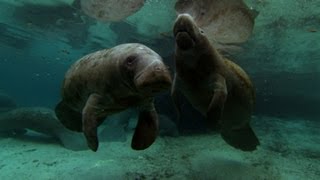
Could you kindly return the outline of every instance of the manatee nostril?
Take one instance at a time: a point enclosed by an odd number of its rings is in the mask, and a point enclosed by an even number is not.
[[[156,71],[161,71],[163,69],[161,67],[157,66],[153,69]]]

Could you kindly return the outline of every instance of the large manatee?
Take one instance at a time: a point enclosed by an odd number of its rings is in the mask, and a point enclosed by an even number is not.
[[[124,110],[130,107],[136,107],[139,111],[139,116],[137,125],[133,136],[131,145],[133,149],[140,150],[149,147],[154,141],[158,133],[158,120],[156,111],[153,102],[155,94],[169,89],[172,82],[169,71],[158,54],[149,48],[141,44],[133,43],[129,43],[116,46],[110,49],[101,50],[85,56],[72,65],[65,76],[62,89],[62,101],[56,106],[56,114],[64,126],[72,130],[80,132],[84,132],[89,147],[94,151],[98,149],[97,127],[104,121],[107,116]]]
[[[174,34],[176,42],[175,56],[176,72],[171,94],[177,105],[178,99],[177,92],[181,92],[189,101],[193,106],[196,109],[206,117],[208,127],[215,128],[219,130],[224,140],[233,147],[246,151],[252,151],[259,145],[259,141],[249,124],[255,101],[255,91],[250,79],[243,69],[231,61],[222,57],[216,49],[212,45],[204,33],[196,24],[192,17],[187,14],[180,14],[177,19],[174,26]]]

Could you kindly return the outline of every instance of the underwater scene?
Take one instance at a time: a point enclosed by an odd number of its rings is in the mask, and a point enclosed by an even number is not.
[[[0,8],[0,179],[89,180],[183,180],[316,180],[320,179],[320,6],[320,0],[20,0],[1,0]]]

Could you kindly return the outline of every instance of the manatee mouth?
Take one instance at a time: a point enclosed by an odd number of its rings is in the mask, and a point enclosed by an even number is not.
[[[164,91],[169,90],[169,89],[172,83],[170,78],[165,78],[161,80],[158,79],[157,81],[156,79],[154,80],[142,82],[142,83],[138,85],[138,90],[146,95],[151,94],[156,94]]]
[[[197,39],[195,31],[194,23],[191,16],[189,15],[181,14],[183,15],[179,15],[174,25],[173,33],[178,47],[185,50],[189,49],[195,46],[196,40]]]
[[[190,36],[191,35],[187,33],[189,32],[178,32],[176,36],[176,43],[178,47],[184,50],[187,50],[193,47],[194,47],[195,43],[194,39]]]
[[[171,85],[172,84],[167,81],[159,81],[155,83],[146,83],[142,86],[143,92],[150,93],[150,94],[154,94],[162,92],[168,90]]]
[[[169,89],[172,83],[172,80],[169,72],[168,69],[159,64],[160,65],[154,65],[144,69],[141,73],[137,74],[134,79],[136,86],[139,92],[140,91],[144,93],[151,94],[155,94]]]

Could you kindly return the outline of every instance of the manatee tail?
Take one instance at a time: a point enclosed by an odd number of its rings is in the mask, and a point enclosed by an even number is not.
[[[62,101],[60,102],[59,102],[55,109],[56,116],[65,127],[73,131],[82,132],[82,114],[72,109],[66,104]]]
[[[223,131],[221,133],[222,138],[230,145],[238,149],[240,149],[244,151],[251,151],[256,150],[256,147],[261,144],[260,143],[257,137],[253,131],[249,124],[248,125],[240,129],[233,130]]]

